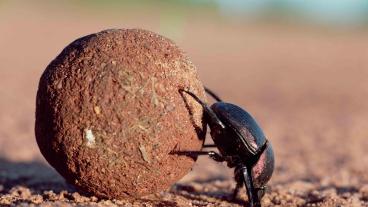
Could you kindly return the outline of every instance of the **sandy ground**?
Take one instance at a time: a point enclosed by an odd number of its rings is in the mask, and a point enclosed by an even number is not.
[[[334,31],[314,28],[277,26],[252,26],[237,22],[222,21],[198,18],[198,15],[183,15],[178,21],[181,25],[179,31],[169,32],[170,26],[160,20],[161,16],[150,13],[129,12],[120,14],[92,13],[88,9],[78,13],[74,7],[61,8],[54,6],[34,6],[18,3],[1,3],[0,11],[0,107],[0,205],[23,206],[33,205],[50,206],[109,206],[113,205],[132,206],[237,206],[248,205],[244,189],[238,201],[227,200],[235,184],[232,179],[232,172],[222,164],[215,163],[207,158],[201,158],[190,173],[168,191],[133,201],[103,200],[81,195],[65,182],[42,158],[34,138],[35,95],[39,77],[46,66],[61,50],[65,45],[78,37],[107,28],[126,28],[137,27],[149,29],[172,37],[186,51],[198,68],[202,81],[226,100],[244,107],[255,116],[275,148],[276,168],[269,185],[269,190],[262,201],[263,206],[368,206],[368,156],[367,152],[368,141],[368,36],[366,31]]]

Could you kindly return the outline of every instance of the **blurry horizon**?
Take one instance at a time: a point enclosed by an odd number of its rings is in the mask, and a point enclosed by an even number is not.
[[[122,1],[114,0],[99,1],[95,0],[87,1],[50,1],[38,0],[26,2],[18,1],[0,0],[0,12],[13,4],[26,5],[30,5],[38,7],[54,7],[60,10],[72,10],[74,7],[81,11],[86,10],[102,12],[103,13],[107,11],[111,14],[117,14],[136,9],[151,9],[158,10],[163,15],[170,14],[170,17],[195,14],[206,16],[217,16],[225,20],[234,20],[255,23],[259,22],[278,23],[292,23],[312,25],[328,27],[364,27],[368,26],[368,1],[362,0],[339,0],[341,1],[327,0],[322,1],[316,0],[219,0],[158,0],[154,1],[146,0],[126,0]]]
[[[358,26],[367,25],[368,21],[368,1],[362,0],[340,0],[342,1],[328,0],[321,1],[319,0],[249,0],[245,1],[241,0],[217,0],[221,11],[228,16],[238,15],[243,16],[243,18],[257,18],[262,19],[267,17],[272,18],[281,19],[293,22],[294,21],[320,25],[339,26]]]

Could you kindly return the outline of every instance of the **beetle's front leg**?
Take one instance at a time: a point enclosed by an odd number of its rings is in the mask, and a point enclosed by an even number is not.
[[[186,152],[178,152],[174,154],[186,154],[184,155],[190,154],[192,156],[198,156],[207,155],[212,159],[217,162],[222,162],[226,161],[225,157],[224,157],[218,153],[214,151],[190,151]]]
[[[219,162],[223,162],[227,159],[218,153],[213,151],[182,151],[176,152],[178,151],[173,151],[169,153],[171,154],[182,155],[188,156],[194,158],[199,157],[197,156],[207,155],[212,159],[215,161]]]

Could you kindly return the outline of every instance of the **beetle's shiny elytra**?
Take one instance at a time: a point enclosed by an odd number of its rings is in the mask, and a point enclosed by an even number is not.
[[[202,101],[194,94],[190,91],[182,90],[179,92],[184,92],[188,94],[204,107],[204,116],[211,131],[210,133],[215,145],[204,145],[204,147],[217,147],[219,154],[213,151],[205,152],[198,152],[197,155],[208,155],[217,162],[226,162],[230,168],[234,168],[235,178],[237,184],[232,197],[235,199],[240,188],[245,184],[250,206],[255,207],[261,206],[260,199],[264,195],[266,183],[270,180],[274,169],[274,156],[272,147],[270,143],[266,138],[262,130],[252,116],[247,112],[241,108],[233,104],[224,102],[213,92],[206,88],[206,92],[212,96],[217,102],[210,107]]]

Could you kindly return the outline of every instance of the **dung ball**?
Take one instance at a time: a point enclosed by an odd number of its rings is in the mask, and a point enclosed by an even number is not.
[[[139,197],[167,189],[190,171],[195,161],[192,157],[173,152],[197,151],[201,149],[205,134],[202,107],[192,98],[179,92],[180,88],[189,90],[205,101],[204,88],[199,79],[196,68],[180,48],[168,39],[152,32],[138,29],[115,29],[100,32],[77,39],[69,45],[47,66],[40,79],[37,95],[35,132],[37,142],[41,152],[48,162],[69,182],[73,184],[80,190],[102,198],[118,198]]]

